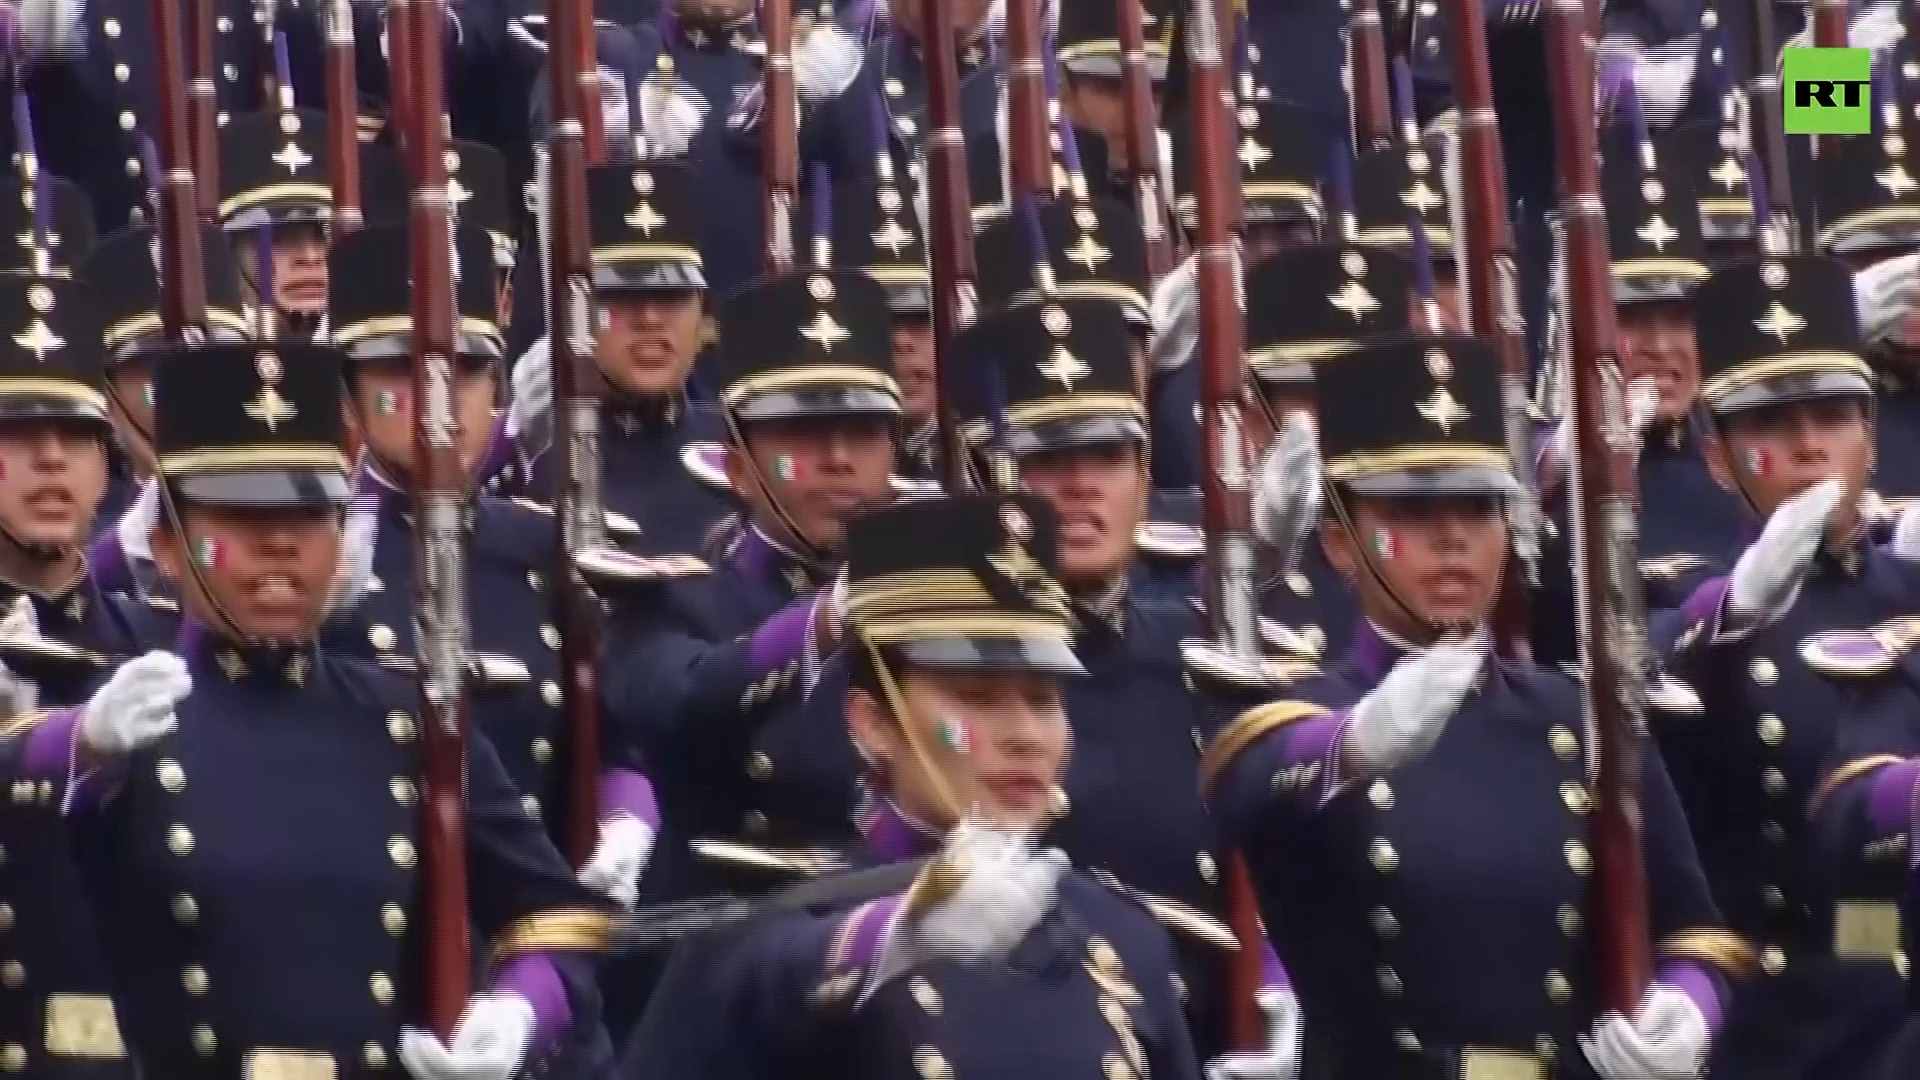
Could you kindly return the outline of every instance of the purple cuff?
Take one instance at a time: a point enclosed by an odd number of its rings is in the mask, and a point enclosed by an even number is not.
[[[1336,756],[1341,734],[1348,719],[1345,711],[1333,715],[1302,721],[1288,727],[1283,741],[1282,760],[1285,765],[1291,766],[1326,760],[1331,756]]]
[[[829,969],[842,971],[865,967],[873,963],[881,954],[897,916],[905,904],[905,896],[890,896],[869,903],[855,910],[837,932],[829,960]]]
[[[1261,945],[1261,968],[1259,989],[1264,990],[1282,990],[1291,989],[1291,983],[1289,974],[1269,942],[1263,938]]]
[[[658,830],[660,814],[653,785],[647,777],[633,770],[618,768],[602,770],[599,780],[600,818],[604,820],[623,814],[628,815]]]
[[[27,735],[20,764],[23,772],[37,776],[66,775],[74,759],[82,710],[78,706],[53,711]]]
[[[1692,960],[1674,960],[1659,966],[1655,976],[1655,983],[1671,986],[1686,994],[1700,1011],[1706,1022],[1710,1035],[1717,1034],[1721,1027],[1723,1012],[1719,983],[1702,963]]]
[[[1680,611],[1687,624],[1707,623],[1715,629],[1717,635],[1721,613],[1730,587],[1730,577],[1717,577],[1700,584],[1680,607]]]
[[[814,606],[814,598],[809,594],[796,600],[766,620],[752,635],[749,650],[749,662],[755,676],[763,675],[801,658],[804,648]]]
[[[1872,778],[1868,802],[1868,816],[1878,835],[1882,839],[1908,831],[1914,827],[1917,791],[1920,786],[1920,758],[1883,766]]]
[[[534,1015],[534,1029],[529,1041],[529,1054],[535,1048],[549,1044],[573,1024],[572,1006],[564,983],[551,959],[543,953],[533,952],[515,958],[501,970],[492,985],[493,991],[516,994],[531,1004]]]

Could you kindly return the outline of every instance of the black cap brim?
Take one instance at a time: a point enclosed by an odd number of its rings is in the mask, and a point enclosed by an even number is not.
[[[1836,238],[1827,245],[1830,252],[1837,254],[1855,254],[1884,250],[1909,250],[1920,246],[1920,223],[1900,222],[1850,231]]]
[[[223,222],[223,229],[229,233],[253,231],[261,228],[312,224],[327,225],[331,218],[331,206],[306,202],[287,202],[262,204],[239,211]]]
[[[1517,491],[1517,482],[1508,471],[1492,466],[1451,465],[1431,468],[1395,470],[1367,474],[1342,481],[1354,493],[1365,496],[1406,498],[1475,496],[1504,497]]]
[[[345,473],[331,469],[263,466],[258,468],[232,469],[168,476],[168,483],[180,499],[193,504],[245,508],[308,508],[345,506],[351,495],[351,485]]]
[[[1059,638],[1036,636],[1016,637],[956,635],[920,638],[896,645],[903,659],[913,666],[947,671],[986,672],[1013,672],[1028,671],[1074,676],[1088,673],[1068,642]]]
[[[889,393],[869,387],[832,386],[827,387],[791,389],[753,395],[733,406],[734,415],[742,422],[814,417],[883,415],[896,416],[902,411],[899,401]]]
[[[1136,417],[1110,414],[1066,418],[1042,424],[1010,428],[1007,434],[1008,448],[1016,456],[1093,446],[1132,443],[1145,444],[1147,437],[1145,425]]]
[[[1697,280],[1676,276],[1614,277],[1612,285],[1614,301],[1617,305],[1666,301],[1683,301],[1689,298],[1698,284]]]
[[[109,421],[105,405],[57,395],[23,394],[0,395],[0,421],[40,421],[77,422],[106,425]]]
[[[932,295],[930,287],[922,285],[888,286],[888,308],[895,316],[930,316],[932,309]]]
[[[410,335],[395,334],[369,337],[343,347],[348,362],[369,361],[410,361],[412,356],[412,341]],[[483,367],[502,358],[504,350],[498,338],[457,329],[455,337],[456,355],[471,368]]]
[[[1730,413],[1823,398],[1844,397],[1870,397],[1875,392],[1871,383],[1859,373],[1850,371],[1821,371],[1778,376],[1756,382],[1714,399],[1709,403],[1715,413]]]
[[[702,290],[708,286],[700,265],[682,261],[653,262],[637,261],[614,263],[596,263],[593,268],[593,284],[596,289],[611,292],[636,292]]]

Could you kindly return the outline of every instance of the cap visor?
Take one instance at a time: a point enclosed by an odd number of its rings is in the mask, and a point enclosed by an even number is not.
[[[909,664],[927,668],[957,671],[1034,671],[1065,675],[1083,675],[1087,672],[1066,640],[1043,637],[1005,637],[943,636],[924,638],[898,644],[897,649]]]
[[[366,338],[344,348],[349,362],[412,362],[412,340],[410,335],[392,334]],[[456,354],[468,369],[481,369],[501,357],[502,349],[498,341],[487,336],[461,331],[456,333]]]
[[[222,223],[226,232],[243,232],[266,227],[305,224],[327,224],[331,217],[331,206],[307,202],[287,202],[258,205],[238,212]]]
[[[1395,470],[1365,475],[1344,481],[1345,485],[1358,495],[1395,497],[1504,496],[1516,491],[1517,483],[1508,471],[1487,466],[1449,466],[1440,468]]]
[[[1147,438],[1145,426],[1136,417],[1117,415],[1090,415],[1082,417],[1063,419],[1033,426],[1012,428],[1008,433],[1008,449],[1018,456],[1081,447],[1131,442],[1144,444]]]
[[[901,408],[898,400],[885,392],[868,387],[839,386],[810,389],[794,389],[762,394],[748,398],[734,407],[735,416],[742,421],[771,420],[813,416],[859,415],[899,415]]]
[[[107,411],[101,404],[55,395],[27,394],[0,395],[0,421],[50,420],[55,421],[75,421],[102,424],[108,423]]]
[[[179,497],[190,503],[219,506],[264,508],[273,507],[321,507],[346,505],[351,493],[351,486],[346,475],[336,470],[302,467],[258,468],[223,470],[171,476],[167,479]]]
[[[1690,297],[1697,281],[1677,276],[1647,276],[1649,277],[1614,278],[1612,287],[1615,304],[1625,304],[1664,301],[1684,300]]]
[[[708,287],[699,264],[682,261],[662,262],[637,261],[614,263],[596,263],[593,269],[594,288],[616,291],[698,290]]]
[[[907,286],[888,288],[888,305],[891,312],[896,315],[926,315],[932,312],[932,299],[931,290],[925,286]]]
[[[1798,374],[1773,378],[1746,386],[1709,402],[1713,411],[1720,413],[1734,412],[1821,398],[1852,396],[1871,396],[1874,391],[1868,380],[1857,372],[1843,371],[1827,371]]]

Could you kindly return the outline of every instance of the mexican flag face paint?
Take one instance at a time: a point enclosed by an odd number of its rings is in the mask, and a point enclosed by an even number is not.
[[[378,392],[376,405],[378,412],[382,415],[394,415],[399,413],[405,408],[406,397],[403,393],[387,390]]]
[[[941,717],[936,725],[936,737],[943,748],[954,753],[964,755],[970,752],[970,739],[963,723],[951,717]]]
[[[1752,476],[1763,477],[1769,474],[1771,470],[1771,458],[1767,451],[1756,448],[1749,448],[1744,455],[1744,461],[1747,473]]]
[[[1397,537],[1393,530],[1382,528],[1375,528],[1373,538],[1373,545],[1376,556],[1382,560],[1389,560],[1395,557],[1399,549],[1400,545]]]
[[[773,471],[776,478],[783,481],[792,481],[798,478],[799,470],[798,464],[791,455],[781,454],[776,457],[774,464]]]
[[[198,565],[204,569],[216,569],[224,562],[224,553],[218,540],[203,537],[195,541],[195,559]]]

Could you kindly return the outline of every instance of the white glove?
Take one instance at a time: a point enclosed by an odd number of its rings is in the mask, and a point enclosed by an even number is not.
[[[1854,278],[1855,299],[1863,335],[1869,343],[1886,342],[1910,344],[1906,339],[1906,319],[1920,297],[1920,251],[1882,261],[1859,271]]]
[[[37,683],[16,674],[4,665],[0,663],[0,717],[19,717],[33,712],[39,703]],[[18,597],[4,618],[0,618],[0,641],[22,642],[42,640],[32,599],[23,595]]]
[[[792,57],[796,95],[802,103],[811,104],[836,97],[845,92],[859,72],[863,57],[859,45],[836,25],[826,24],[814,30],[794,49]]]
[[[1694,1080],[1703,1069],[1711,1040],[1706,1019],[1691,998],[1678,988],[1656,984],[1650,988],[1631,1021],[1618,1012],[1609,1012],[1597,1019],[1592,1035],[1579,1039],[1583,1052],[1602,1080]]]
[[[122,550],[130,559],[139,558],[151,562],[151,534],[159,519],[158,485],[154,479],[148,479],[142,483],[140,494],[115,526]]]
[[[1384,772],[1424,754],[1435,744],[1481,670],[1485,657],[1484,646],[1444,642],[1401,660],[1382,682],[1353,708],[1344,747],[1355,761],[1371,772]]]
[[[620,814],[600,823],[598,840],[592,856],[578,873],[578,880],[589,888],[628,908],[637,904],[637,885],[655,844],[656,833],[653,827],[628,814]]]
[[[173,711],[191,690],[191,679],[184,661],[174,654],[156,650],[131,660],[122,665],[85,705],[80,723],[80,736],[93,751],[114,757],[147,746],[175,730],[178,723]]]
[[[530,460],[546,450],[552,439],[554,380],[549,338],[544,336],[535,341],[514,365],[511,376],[511,399],[507,409],[506,432],[524,457]]]
[[[1832,478],[1811,487],[1783,503],[1771,515],[1760,537],[1740,556],[1730,578],[1727,605],[1736,629],[1753,629],[1783,614],[1794,602],[1833,513],[1841,500],[1844,489],[1841,481]]]
[[[1633,79],[1642,114],[1649,126],[1659,128],[1671,126],[1685,104],[1692,85],[1699,52],[1698,34],[1677,41],[1649,47],[1637,58]]]
[[[621,145],[630,142],[633,136],[631,111],[627,87],[623,79],[612,69],[604,65],[597,65],[597,72],[601,94],[602,129],[608,145]]]
[[[1206,1080],[1295,1080],[1300,1070],[1303,1021],[1298,999],[1292,990],[1283,988],[1267,988],[1258,992],[1256,1000],[1266,1018],[1267,1045],[1263,1051],[1227,1054],[1208,1062],[1205,1067]]]
[[[1253,526],[1260,540],[1283,557],[1283,570],[1290,571],[1296,567],[1302,543],[1319,519],[1323,499],[1322,476],[1315,424],[1310,414],[1297,410],[1288,415],[1263,459],[1253,497]]]
[[[449,1044],[445,1045],[431,1032],[409,1027],[402,1029],[397,1047],[399,1059],[415,1080],[509,1080],[520,1068],[536,1022],[532,1004],[516,993],[485,993],[474,996],[457,1024]]]
[[[650,80],[642,87],[640,100],[641,132],[645,142],[644,157],[650,159],[679,157],[686,154],[692,140],[701,128],[707,113],[707,107],[690,96],[675,91],[667,81]]]
[[[341,558],[325,609],[328,618],[352,611],[366,596],[374,576],[374,560],[378,522],[377,513],[349,511],[345,519]]]
[[[84,16],[86,11],[84,0],[22,0],[17,9],[18,27],[30,59],[76,56],[84,52],[85,42]]]
[[[1149,358],[1154,370],[1162,373],[1178,370],[1190,362],[1196,353],[1199,331],[1199,311],[1197,277],[1197,255],[1189,255],[1156,285],[1150,302],[1151,340]],[[1243,260],[1237,238],[1233,247],[1233,264],[1236,294],[1240,311],[1244,314],[1246,307]]]
[[[1900,4],[1874,4],[1853,17],[1849,30],[1849,43],[1850,47],[1867,49],[1877,52],[1890,48],[1904,36]]]
[[[1920,506],[1915,506],[1899,513],[1895,520],[1889,545],[1893,554],[1900,558],[1912,561],[1920,561]]]

